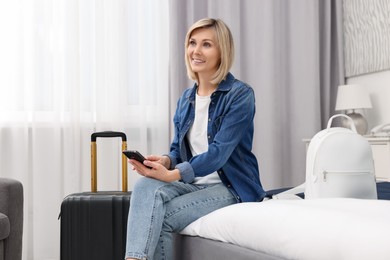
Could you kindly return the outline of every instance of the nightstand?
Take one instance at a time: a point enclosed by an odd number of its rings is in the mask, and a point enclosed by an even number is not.
[[[369,142],[371,146],[374,160],[375,173],[377,181],[390,181],[390,136],[381,137],[369,136],[365,136]],[[306,151],[311,139],[305,139],[301,140],[306,144]]]
[[[385,137],[381,137],[365,136],[371,145],[373,154],[375,170],[375,174],[378,181],[390,181],[390,136]]]

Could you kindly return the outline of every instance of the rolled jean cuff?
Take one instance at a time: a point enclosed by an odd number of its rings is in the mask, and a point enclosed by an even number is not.
[[[170,160],[170,165],[169,170],[175,169],[173,168],[176,166],[177,162],[176,158],[173,157],[168,154],[164,154],[161,156],[167,156]]]
[[[184,183],[189,183],[193,182],[194,178],[195,178],[195,174],[193,169],[190,163],[188,162],[185,162],[177,164],[175,168],[179,170],[180,172],[181,178]]]

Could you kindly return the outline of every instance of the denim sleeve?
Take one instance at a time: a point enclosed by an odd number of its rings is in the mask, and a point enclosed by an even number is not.
[[[167,156],[170,160],[170,164],[169,169],[170,170],[174,169],[177,163],[177,162],[176,158],[172,156],[169,154],[163,154],[163,156]]]
[[[177,164],[175,168],[179,170],[180,171],[181,179],[183,182],[187,183],[191,183],[193,180],[195,176],[194,170],[189,162],[185,162]]]
[[[183,182],[187,183],[191,183],[193,180],[195,176],[194,171],[190,163],[189,162],[177,163],[177,162],[176,158],[171,156],[168,154],[164,154],[164,155],[169,157],[171,161],[170,168],[171,169],[177,169],[180,171],[181,179]]]

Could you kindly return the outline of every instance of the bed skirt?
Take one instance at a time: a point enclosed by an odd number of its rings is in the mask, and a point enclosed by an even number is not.
[[[233,244],[221,242],[209,239],[178,234],[174,234],[174,260],[200,260],[198,259],[207,260],[225,260],[234,259],[257,260],[284,260],[280,258],[256,251],[238,246]]]

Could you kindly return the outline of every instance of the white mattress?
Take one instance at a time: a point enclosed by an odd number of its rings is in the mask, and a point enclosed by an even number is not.
[[[357,260],[361,259],[390,260],[390,201],[378,200],[336,199],[318,199],[316,200],[271,200],[259,203],[241,203],[223,208],[207,215],[190,224],[181,233],[186,235],[197,236],[230,243],[286,259],[316,260],[351,259]]]

